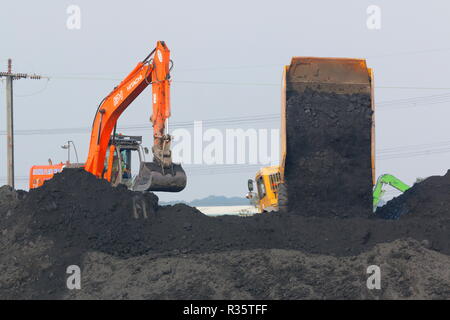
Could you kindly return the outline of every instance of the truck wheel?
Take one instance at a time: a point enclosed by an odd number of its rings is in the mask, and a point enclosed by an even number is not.
[[[288,210],[288,201],[287,188],[285,183],[280,183],[278,187],[278,204],[279,212],[287,212]]]

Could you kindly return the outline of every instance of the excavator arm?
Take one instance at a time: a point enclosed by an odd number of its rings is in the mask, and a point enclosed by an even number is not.
[[[168,133],[166,123],[170,115],[170,71],[171,67],[170,52],[163,41],[158,41],[156,47],[143,61],[138,63],[128,76],[101,102],[96,112],[92,127],[88,157],[85,166],[85,170],[100,178],[104,178],[110,181],[112,164],[107,166],[108,170],[105,170],[105,161],[108,151],[110,156],[106,163],[111,163],[115,147],[110,143],[111,135],[117,124],[118,119],[125,110],[148,85],[152,84],[152,100],[153,112],[150,120],[153,125],[153,132],[154,144],[152,149],[153,153],[153,162],[141,163],[140,171],[135,180],[134,190],[139,191],[160,191],[177,192],[183,190],[186,184],[186,175],[180,165],[172,163],[170,147],[171,137]]]
[[[388,174],[384,174],[379,177],[373,191],[373,210],[375,211],[384,193],[383,186],[387,184],[398,190],[402,192],[404,192],[410,188],[410,187],[399,179],[392,175]]]

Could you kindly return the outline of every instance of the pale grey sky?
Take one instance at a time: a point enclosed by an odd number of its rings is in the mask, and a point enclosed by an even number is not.
[[[0,3],[0,69],[6,69],[6,58],[13,58],[13,71],[37,73],[50,76],[51,80],[15,80],[16,175],[18,187],[26,188],[29,167],[34,164],[45,164],[49,156],[55,162],[66,161],[66,152],[59,147],[67,140],[75,140],[82,162],[86,157],[90,133],[24,134],[22,130],[90,127],[98,102],[133,68],[154,46],[157,40],[165,40],[171,50],[174,63],[172,93],[173,123],[207,119],[228,118],[279,113],[282,66],[289,63],[291,56],[321,56],[367,58],[368,65],[375,70],[375,99],[378,105],[376,123],[376,140],[381,159],[377,161],[377,174],[390,172],[410,183],[419,177],[445,173],[450,165],[450,79],[450,46],[446,42],[450,34],[450,2],[441,0],[419,1],[388,0],[298,1],[129,1],[125,2],[77,0],[67,1],[1,1]],[[246,180],[253,175],[252,170],[225,174],[191,175],[186,190],[178,194],[159,194],[162,200],[188,200],[212,194],[241,197],[246,191]],[[118,125],[144,125],[151,114],[150,87],[122,115]],[[73,3],[81,8],[81,30],[66,29],[67,7]],[[369,30],[366,25],[368,5],[378,5],[381,9],[381,30]],[[5,184],[5,134],[0,136],[0,182]],[[4,83],[0,88],[0,131],[5,131]],[[382,106],[381,102],[418,97],[427,98]],[[150,142],[151,130],[134,130],[129,134],[143,134],[146,145]],[[279,123],[271,121],[250,125],[256,128],[275,128]],[[380,153],[392,147],[391,153]]]

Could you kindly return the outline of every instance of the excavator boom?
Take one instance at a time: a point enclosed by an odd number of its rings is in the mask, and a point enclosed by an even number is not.
[[[379,177],[373,191],[373,210],[375,211],[384,193],[383,186],[385,185],[389,185],[398,190],[402,192],[404,192],[410,188],[410,186],[401,181],[401,180],[390,174],[384,174]]]

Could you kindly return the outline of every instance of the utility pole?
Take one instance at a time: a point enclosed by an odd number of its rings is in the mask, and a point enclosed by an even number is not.
[[[41,79],[42,77],[34,74],[30,75],[23,73],[12,73],[12,60],[8,58],[8,63],[7,72],[0,72],[0,78],[4,77],[6,81],[5,91],[6,101],[7,127],[7,184],[13,188],[15,187],[14,182],[14,141],[13,108],[13,80],[16,80],[24,78],[33,79]]]

